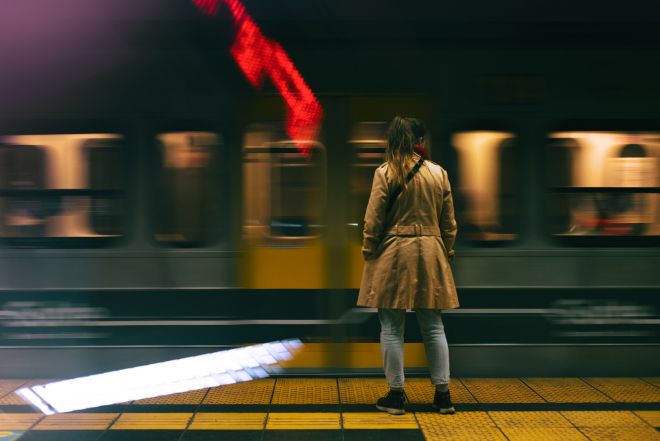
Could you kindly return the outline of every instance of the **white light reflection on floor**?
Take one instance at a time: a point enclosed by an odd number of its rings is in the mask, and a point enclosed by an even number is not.
[[[281,367],[280,363],[291,359],[295,353],[302,348],[301,340],[293,339],[239,348],[132,368],[23,388],[16,391],[17,394],[47,415],[78,410],[189,391],[264,378],[276,373]]]

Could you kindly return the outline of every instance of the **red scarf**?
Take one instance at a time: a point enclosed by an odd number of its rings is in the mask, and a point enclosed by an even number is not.
[[[430,160],[429,153],[421,144],[416,144],[412,147],[414,147],[414,151],[426,160]]]

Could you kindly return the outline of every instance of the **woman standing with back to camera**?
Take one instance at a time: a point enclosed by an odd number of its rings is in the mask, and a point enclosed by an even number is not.
[[[446,171],[437,164],[415,153],[421,146],[426,131],[422,122],[416,119],[396,116],[387,130],[386,162],[377,168],[365,216],[362,251],[365,263],[357,306],[377,308],[381,327],[380,340],[386,378],[390,391],[377,401],[377,408],[394,415],[404,414],[404,371],[403,350],[406,309],[415,309],[424,343],[432,382],[435,387],[434,407],[444,414],[454,413],[448,387],[450,379],[448,346],[441,317],[441,310],[457,308],[459,304],[450,264],[454,254],[453,248],[457,231],[450,186]]]

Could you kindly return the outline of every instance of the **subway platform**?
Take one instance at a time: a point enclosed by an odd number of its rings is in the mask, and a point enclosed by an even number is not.
[[[70,413],[45,416],[26,404],[13,392],[26,385],[42,384],[50,380],[0,380],[0,440],[105,441],[206,441],[215,440],[260,441],[291,440],[295,441],[446,440],[590,440],[594,441],[631,440],[660,440],[660,378],[459,378],[452,381],[450,388],[457,412],[453,415],[440,415],[431,408],[433,389],[428,378],[407,378],[406,392],[409,399],[406,415],[394,416],[375,410],[374,402],[387,391],[384,378],[272,378],[182,393]]]

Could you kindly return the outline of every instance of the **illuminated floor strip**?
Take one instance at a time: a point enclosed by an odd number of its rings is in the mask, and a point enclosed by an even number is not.
[[[14,392],[47,415],[105,406],[132,400],[153,399],[158,404],[163,397],[176,393],[181,397],[199,397],[199,402],[205,396],[205,392],[208,388],[265,378],[279,371],[282,363],[292,359],[294,354],[303,346],[299,340],[280,341],[220,351],[212,353],[156,363],[83,377],[34,385],[25,385]],[[205,391],[196,394],[189,391]]]

